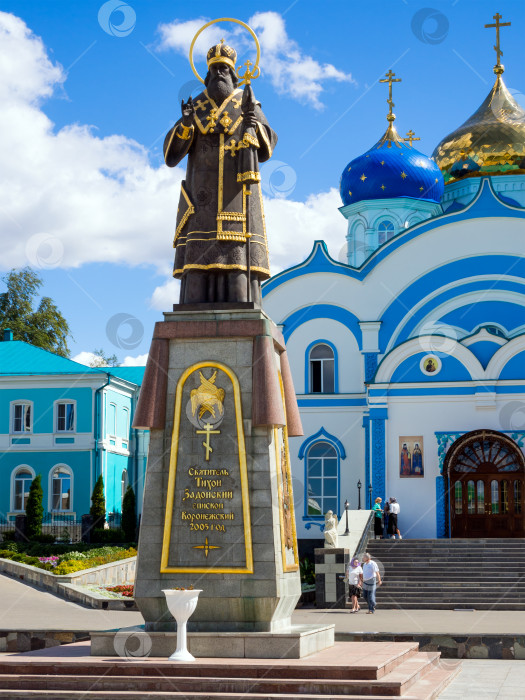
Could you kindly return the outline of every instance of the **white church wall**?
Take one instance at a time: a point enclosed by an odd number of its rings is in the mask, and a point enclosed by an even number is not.
[[[319,318],[307,322],[298,327],[288,338],[287,347],[296,393],[301,394],[308,393],[308,389],[305,385],[306,359],[307,348],[316,340],[327,340],[335,346],[337,353],[338,393],[358,393],[363,391],[363,360],[353,333],[341,323],[331,319]]]
[[[492,395],[492,401],[477,401],[475,397],[440,396],[390,397],[388,404],[388,419],[386,423],[386,497],[396,496],[401,508],[400,523],[401,534],[409,538],[436,538],[436,479],[440,474],[437,443],[435,432],[466,432],[486,428],[500,431],[512,429],[511,420],[507,415],[512,402],[525,406],[525,389],[523,394]],[[399,437],[422,436],[424,452],[424,477],[400,477]]]
[[[361,491],[362,508],[365,508],[365,474],[364,470],[365,450],[364,430],[362,426],[363,407],[301,408],[301,418],[305,436],[290,439],[290,447],[297,532],[298,538],[313,538],[322,537],[319,527],[314,523],[308,530],[305,525],[313,520],[305,515],[306,456],[301,460],[298,456],[301,444],[322,429],[341,442],[345,450],[346,458],[340,460],[339,503],[339,513],[343,514],[345,498],[349,500],[351,509],[357,508],[358,502],[357,482],[361,480],[363,487]]]

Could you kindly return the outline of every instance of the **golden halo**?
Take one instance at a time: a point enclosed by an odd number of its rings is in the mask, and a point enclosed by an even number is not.
[[[260,46],[256,35],[249,25],[235,18],[220,18],[208,22],[199,29],[195,35],[190,46],[189,55],[190,64],[193,72],[199,81],[204,84],[204,80],[201,78],[196,69],[193,60],[193,50],[195,42],[201,33],[208,27],[219,22],[232,22],[238,24],[247,29],[255,41],[256,49],[256,58],[255,65],[252,72],[254,73],[258,67],[260,56]]]

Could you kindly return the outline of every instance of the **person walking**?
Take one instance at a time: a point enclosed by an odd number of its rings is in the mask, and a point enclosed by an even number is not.
[[[380,497],[376,497],[373,508],[374,514],[374,538],[376,539],[379,537],[381,540],[383,537],[383,526],[382,519],[383,511],[381,507],[382,500]]]
[[[402,539],[402,536],[398,527],[398,516],[400,512],[400,507],[397,502],[396,498],[390,498],[389,517],[388,529],[388,533],[392,539],[395,539],[395,535],[397,534],[399,539]]]
[[[382,586],[382,582],[378,566],[371,558],[370,554],[366,553],[363,556],[363,563],[362,567],[363,571],[363,596],[368,605],[368,610],[367,614],[374,614],[376,607],[376,585]]]
[[[363,570],[357,557],[354,557],[349,563],[346,574],[346,578],[349,585],[349,594],[352,604],[352,608],[351,613],[356,613],[360,610],[359,599],[361,595],[363,579]]]

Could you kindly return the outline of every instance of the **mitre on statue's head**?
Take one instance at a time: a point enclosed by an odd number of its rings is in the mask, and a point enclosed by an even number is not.
[[[225,63],[235,71],[235,63],[237,59],[237,53],[233,48],[224,43],[222,39],[221,42],[213,46],[208,50],[207,57],[207,64],[208,68],[215,63]]]

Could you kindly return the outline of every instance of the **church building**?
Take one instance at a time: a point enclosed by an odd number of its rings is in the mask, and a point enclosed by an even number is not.
[[[290,441],[298,538],[319,539],[328,509],[342,515],[346,498],[352,508],[370,508],[376,497],[396,497],[401,507],[399,522],[404,538],[469,537],[525,537],[525,110],[516,102],[504,83],[498,29],[495,83],[483,103],[462,125],[441,140],[430,158],[419,151],[412,130],[402,139],[394,127],[392,88],[397,79],[391,70],[384,78],[389,88],[388,128],[375,145],[346,165],[340,179],[341,213],[347,221],[347,262],[331,259],[324,241],[316,241],[307,260],[274,276],[264,286],[264,310],[283,328],[305,435]]]

